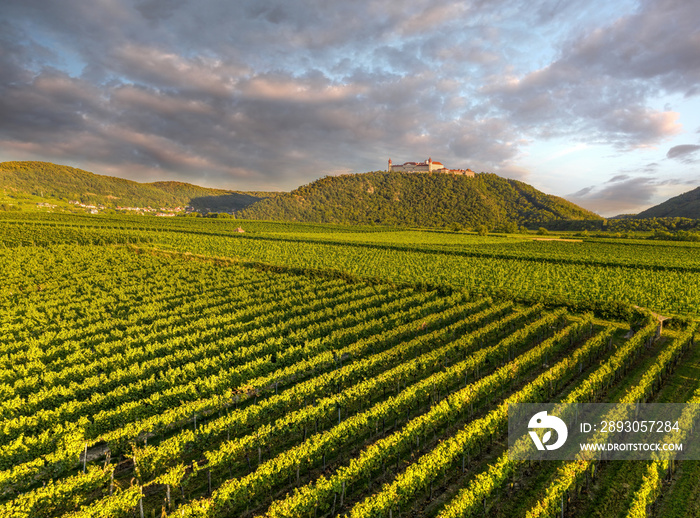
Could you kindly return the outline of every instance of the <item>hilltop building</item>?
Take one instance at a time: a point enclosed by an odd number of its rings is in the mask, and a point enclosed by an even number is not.
[[[430,173],[435,172],[442,173],[463,175],[471,177],[475,175],[474,171],[467,169],[447,169],[441,162],[433,161],[430,157],[424,162],[409,162],[399,165],[394,165],[391,159],[388,160],[388,172],[424,173]]]

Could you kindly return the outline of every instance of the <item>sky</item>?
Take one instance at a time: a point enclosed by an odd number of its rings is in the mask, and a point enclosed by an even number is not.
[[[245,190],[290,190],[324,176],[386,169],[389,157],[395,163],[433,159],[453,168],[466,168],[518,179],[606,216],[639,211],[700,185],[700,2],[692,0],[478,0],[457,2],[438,0],[234,0],[3,0],[0,6],[0,160],[44,160],[138,181],[178,180],[210,187]]]

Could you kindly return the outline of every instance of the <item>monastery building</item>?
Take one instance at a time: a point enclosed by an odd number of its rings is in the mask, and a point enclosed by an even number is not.
[[[472,177],[475,175],[474,171],[467,169],[447,169],[441,162],[433,161],[430,157],[424,162],[409,162],[399,165],[394,165],[390,158],[388,162],[388,172],[424,173],[428,173],[435,172],[462,175]]]

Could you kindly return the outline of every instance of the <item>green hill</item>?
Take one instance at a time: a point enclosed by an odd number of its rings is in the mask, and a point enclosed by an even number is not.
[[[0,186],[6,195],[18,198],[44,199],[49,202],[59,202],[77,201],[84,204],[101,204],[107,207],[183,207],[189,205],[199,210],[220,211],[232,211],[239,210],[265,197],[268,193],[247,193],[236,191],[206,188],[182,182],[167,182],[141,183],[114,177],[100,175],[71,167],[45,162],[22,161],[0,163]]]
[[[680,217],[685,218],[700,219],[700,186],[695,189],[672,198],[660,204],[650,208],[636,215],[635,218],[656,218],[669,217],[676,218]]]
[[[145,183],[96,174],[71,167],[44,162],[0,162],[0,187],[3,191],[3,204],[23,199],[27,207],[36,207],[38,201],[68,207],[68,201],[111,207],[184,207],[188,205],[202,211],[223,212],[236,212],[239,218],[356,224],[378,223],[401,226],[438,227],[453,225],[474,228],[482,224],[491,229],[513,230],[518,225],[536,226],[563,220],[597,220],[602,218],[561,198],[545,194],[522,182],[502,178],[493,174],[479,174],[472,178],[456,175],[436,173],[414,174],[376,172],[323,178],[288,193],[246,192],[206,188],[187,183],[173,181]]]
[[[473,178],[456,175],[435,173],[418,174],[371,172],[371,173],[325,177],[288,193],[258,202],[238,214],[241,218],[353,224],[377,223],[404,226],[437,227],[455,224],[472,228],[482,224],[490,228],[511,228],[515,225],[533,226],[556,220],[602,219],[597,215],[558,197],[545,194],[522,182],[503,178],[493,174],[478,174]]]

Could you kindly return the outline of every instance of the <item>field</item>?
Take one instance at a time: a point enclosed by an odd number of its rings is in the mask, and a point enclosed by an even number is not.
[[[700,351],[695,342],[700,293],[697,288],[700,248],[696,244],[623,239],[534,241],[535,235],[487,236],[446,232],[190,218],[101,217],[13,213],[0,220],[2,271],[0,355],[0,516],[267,516],[271,517],[636,516],[700,516],[699,463],[688,461],[667,465],[644,462],[513,462],[506,456],[507,404],[517,402],[700,402]],[[648,310],[671,317],[657,339],[658,320]]]

